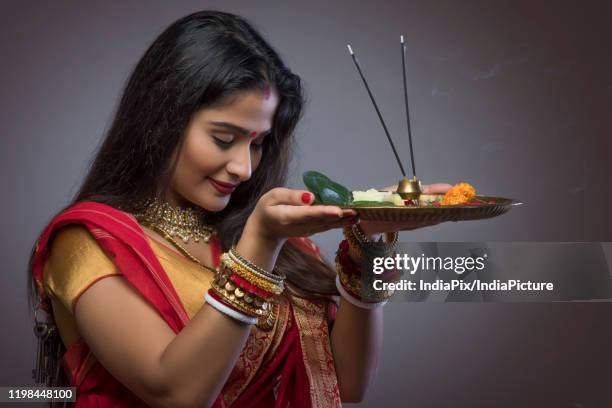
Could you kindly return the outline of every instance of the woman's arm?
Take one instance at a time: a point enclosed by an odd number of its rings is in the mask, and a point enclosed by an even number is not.
[[[371,310],[363,309],[355,306],[341,298],[340,304],[333,327],[331,335],[331,343],[338,380],[341,400],[345,402],[360,402],[364,397],[368,387],[376,375],[382,343],[383,321],[382,307]]]
[[[113,276],[98,281],[81,295],[75,306],[75,317],[82,336],[100,363],[116,378],[149,405],[159,407],[177,407],[210,406],[219,394],[238,358],[247,340],[251,326],[240,323],[207,305],[199,311],[180,333],[175,334],[151,305],[133,289],[123,277]],[[249,259],[257,260],[260,264],[273,265],[278,251],[266,244],[259,245],[260,240],[250,237],[245,233],[246,237],[239,242],[237,250]]]
[[[346,402],[358,402],[362,400],[369,385],[374,378],[377,370],[382,343],[383,319],[382,307],[370,310],[357,307],[342,298],[331,334],[331,342],[342,400]],[[437,224],[410,221],[402,222],[378,221],[365,221],[360,224],[361,228],[370,240],[379,241],[382,232],[416,229]],[[445,183],[438,183],[423,186],[423,193],[444,193],[450,189],[452,185]],[[397,184],[379,189],[385,191],[397,191]],[[353,258],[355,262],[360,263],[360,261]]]
[[[359,402],[363,400],[368,387],[376,375],[383,338],[383,312],[381,307],[372,310],[357,307],[341,297],[340,304],[333,327],[331,335],[331,343],[338,380],[341,399],[344,402]],[[373,234],[368,232],[367,227],[363,229],[372,241],[380,239],[380,234]],[[358,263],[361,261],[352,259]]]

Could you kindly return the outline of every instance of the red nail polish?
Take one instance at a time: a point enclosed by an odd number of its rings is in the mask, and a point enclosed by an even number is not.
[[[305,192],[304,192],[301,197],[302,202],[306,204],[310,203],[312,195],[311,193]]]

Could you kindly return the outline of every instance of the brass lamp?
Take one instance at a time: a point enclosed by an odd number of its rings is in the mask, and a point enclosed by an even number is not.
[[[403,177],[400,181],[396,192],[405,200],[413,200],[418,201],[422,192],[422,186],[420,180],[417,180],[415,176],[411,179],[406,178],[408,177]]]

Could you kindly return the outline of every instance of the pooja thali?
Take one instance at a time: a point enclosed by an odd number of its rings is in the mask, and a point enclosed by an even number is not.
[[[402,207],[389,205],[378,206],[374,205],[338,205],[342,208],[356,210],[362,220],[368,220],[398,222],[437,222],[456,221],[475,220],[491,218],[507,213],[513,206],[522,205],[520,201],[508,198],[488,196],[476,196],[468,203],[456,205],[442,206],[428,204],[440,201],[445,194],[422,194],[421,199],[424,203],[418,206],[406,206]]]
[[[308,171],[303,174],[303,180],[308,189],[315,197],[315,204],[332,205],[357,211],[362,220],[388,221],[392,222],[437,223],[441,222],[485,219],[502,215],[522,202],[508,198],[478,194],[471,184],[464,182],[456,184],[443,194],[425,192],[416,176],[416,170],[409,110],[405,57],[406,49],[403,36],[400,36],[400,47],[402,65],[405,108],[413,178],[408,179],[400,157],[351,45],[347,45],[349,52],[378,117],[403,177],[396,187],[396,191],[381,191],[374,189],[363,191],[352,191],[321,173],[316,171]]]
[[[444,194],[440,193],[420,193],[416,199],[404,199],[396,192],[371,189],[367,191],[352,191],[319,172],[315,171],[308,171],[303,174],[303,180],[309,191],[315,195],[315,204],[332,205],[357,211],[362,220],[369,220],[395,222],[434,223],[450,221],[459,221],[485,219],[495,217],[506,213],[513,207],[523,203],[513,199],[494,196],[476,195],[475,189],[466,183],[458,183]],[[457,197],[457,192],[467,194],[462,197]]]

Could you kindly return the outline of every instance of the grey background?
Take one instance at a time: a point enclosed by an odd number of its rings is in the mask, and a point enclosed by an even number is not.
[[[301,188],[301,172],[315,168],[354,189],[386,186],[399,180],[399,172],[371,105],[346,50],[346,42],[352,43],[408,169],[410,164],[402,100],[399,34],[407,37],[411,108],[418,175],[424,181],[471,182],[481,193],[523,199],[527,204],[493,220],[447,224],[401,234],[402,241],[612,241],[610,174],[612,77],[610,7],[604,2],[469,1],[201,2],[42,2],[4,1],[0,4],[1,106],[2,248],[1,301],[0,385],[29,385],[34,343],[25,298],[26,257],[39,231],[75,192],[86,166],[110,120],[128,73],[155,36],[173,20],[201,8],[218,8],[250,18],[306,83],[310,103],[299,130],[299,144],[291,185]],[[386,309],[385,345],[379,374],[362,406],[468,407],[602,407],[612,402],[612,335],[610,303],[518,304],[464,304],[392,303]],[[331,259],[341,234],[337,230],[314,237]]]

